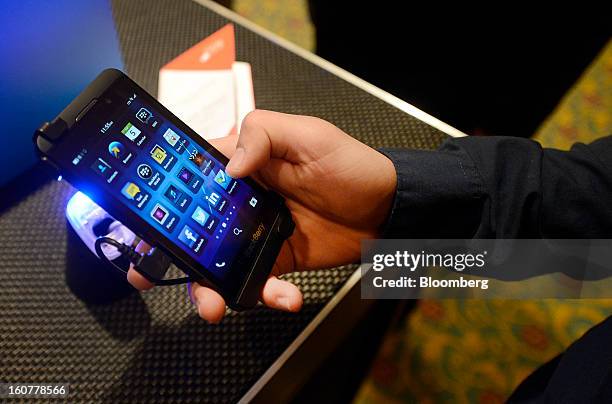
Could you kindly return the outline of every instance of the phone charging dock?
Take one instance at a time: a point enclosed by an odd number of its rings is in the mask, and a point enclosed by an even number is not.
[[[95,254],[95,241],[98,237],[105,236],[110,237],[122,243],[132,244],[136,238],[135,234],[126,227],[112,217],[83,193],[77,191],[68,202],[66,208],[66,214],[68,231],[67,250],[66,283],[74,295],[85,302],[91,304],[107,304],[127,296],[136,290],[126,281],[126,275]],[[129,267],[129,261],[118,252],[115,247],[103,244],[102,248],[106,255],[114,264],[127,271]]]

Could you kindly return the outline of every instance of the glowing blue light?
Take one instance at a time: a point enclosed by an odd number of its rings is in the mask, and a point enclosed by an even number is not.
[[[60,175],[57,177],[57,181],[59,182],[62,181],[62,177],[63,179],[62,175]]]
[[[75,218],[79,218],[92,210],[97,207],[97,206],[88,196],[81,192],[77,192],[70,200],[67,205],[66,210],[67,214]]]

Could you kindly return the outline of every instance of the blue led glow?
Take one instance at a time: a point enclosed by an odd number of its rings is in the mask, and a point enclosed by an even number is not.
[[[66,210],[67,215],[68,215],[75,219],[80,218],[89,212],[98,207],[88,196],[83,193],[79,191],[70,199],[67,205]]]
[[[77,191],[69,201],[66,208],[66,216],[71,226],[90,251],[95,255],[95,243],[98,237],[93,230],[95,226],[103,220],[111,217],[85,194]],[[133,244],[136,237],[134,233],[116,221],[109,229],[108,236],[118,241],[129,245]],[[109,259],[114,260],[122,254],[116,248],[109,246],[102,246],[103,250]]]

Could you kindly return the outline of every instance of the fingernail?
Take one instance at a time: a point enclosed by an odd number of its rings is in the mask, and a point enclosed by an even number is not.
[[[293,310],[291,308],[290,301],[287,297],[283,296],[276,298],[276,302],[278,306],[282,307],[288,311],[289,311]]]
[[[226,170],[227,171],[231,171],[235,173],[240,170],[242,164],[244,159],[245,152],[244,148],[240,147],[238,147],[227,165]]]

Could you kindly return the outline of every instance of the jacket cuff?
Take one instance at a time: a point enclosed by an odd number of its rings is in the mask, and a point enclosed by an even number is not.
[[[391,212],[383,231],[383,238],[471,238],[476,233],[483,214],[483,206],[485,201],[482,181],[472,160],[467,153],[451,141],[446,141],[438,151],[395,149],[381,149],[380,151],[392,161],[397,173],[397,188]]]

